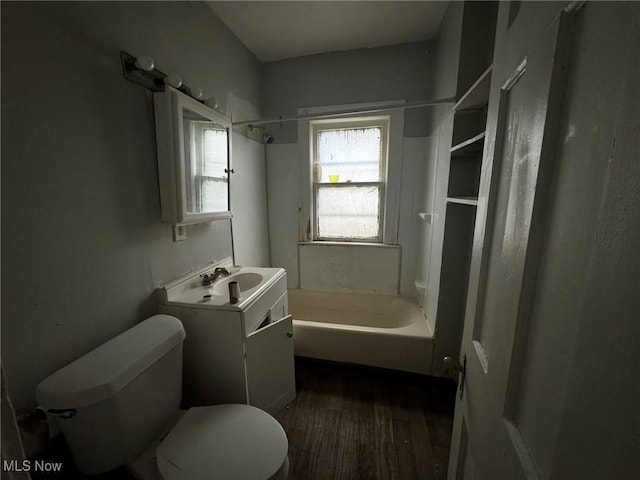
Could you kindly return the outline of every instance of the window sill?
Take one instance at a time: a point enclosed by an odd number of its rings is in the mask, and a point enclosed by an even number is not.
[[[398,249],[401,247],[398,245],[392,245],[379,243],[357,242],[349,242],[327,241],[313,241],[311,242],[298,242],[298,245],[305,246],[337,246],[344,247],[342,246],[353,247],[362,247],[383,248],[387,248]]]

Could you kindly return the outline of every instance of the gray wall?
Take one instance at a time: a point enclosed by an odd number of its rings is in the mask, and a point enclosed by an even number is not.
[[[122,77],[119,50],[151,55],[161,71],[180,73],[187,85],[199,87],[219,99],[222,111],[229,113],[228,94],[260,108],[260,63],[203,4],[190,2],[86,2],[60,3],[2,2],[2,358],[10,393],[19,414],[34,406],[34,386],[50,373],[156,311],[154,290],[157,286],[208,261],[231,255],[230,222],[223,221],[187,227],[188,240],[174,244],[170,225],[160,223],[160,213],[151,92]],[[237,218],[247,204],[238,204]]]
[[[440,25],[433,56],[434,66],[433,93],[434,97],[440,98],[455,97],[457,88],[463,21],[463,2],[451,2],[447,8]],[[444,116],[450,114],[452,105],[451,104],[436,107],[431,110],[431,121],[430,126],[435,130],[443,120]]]
[[[343,51],[295,58],[264,64],[263,101],[263,112],[266,118],[293,117],[297,114],[297,108],[393,100],[426,100],[431,98],[433,52],[434,42],[420,42],[384,47]],[[428,131],[429,109],[407,110],[405,121],[405,137],[425,136]],[[297,141],[296,122],[267,125],[266,127],[273,135],[276,143],[293,143]]]
[[[395,100],[413,101],[430,99],[434,74],[432,68],[435,45],[432,41],[384,47],[320,54],[264,64],[263,110],[266,118],[295,117],[299,108]],[[304,237],[304,232],[299,232],[303,201],[304,164],[311,160],[299,141],[296,122],[266,125],[276,140],[267,147],[267,176],[269,207],[269,234],[271,241],[271,260],[273,265],[287,268],[289,287],[305,286],[308,282],[300,282],[299,269],[308,263],[298,259],[298,240]],[[393,226],[401,253],[396,259],[393,271],[398,274],[397,291],[405,295],[414,294],[415,257],[418,222],[418,200],[423,197],[421,180],[429,127],[430,108],[407,110],[404,116],[401,147],[391,154],[389,162],[396,162],[400,190],[398,214]],[[354,255],[366,256],[364,275],[372,278],[377,275],[376,264],[385,264],[389,251],[351,246]],[[377,291],[371,285],[367,286],[357,281],[355,276],[346,278],[336,289],[350,291]],[[323,247],[321,261],[345,266],[339,261],[339,249]],[[330,278],[314,278],[314,284],[328,285]]]

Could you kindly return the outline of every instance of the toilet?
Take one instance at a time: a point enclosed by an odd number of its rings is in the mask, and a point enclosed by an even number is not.
[[[86,474],[99,474],[123,465],[138,479],[195,480],[227,479],[284,480],[288,475],[288,441],[282,426],[267,413],[250,405],[230,404],[190,408],[186,412],[180,410],[182,383],[182,344],[186,334],[178,318],[167,315],[154,315],[54,373],[38,385],[36,395],[39,406],[62,431],[79,470]]]

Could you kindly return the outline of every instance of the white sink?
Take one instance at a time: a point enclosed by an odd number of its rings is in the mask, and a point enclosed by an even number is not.
[[[280,268],[246,267],[232,267],[228,265],[210,264],[202,268],[181,277],[160,288],[161,303],[169,305],[174,304],[179,305],[196,304],[200,307],[230,310],[244,310],[276,281],[286,273]],[[210,274],[219,266],[223,266],[233,273],[229,276],[219,278],[213,285],[203,287],[201,275]],[[236,304],[229,304],[229,284],[232,280],[238,282],[240,291],[240,301]]]
[[[239,288],[241,293],[252,289],[260,285],[265,277],[259,273],[241,271],[234,274],[220,279],[214,284],[212,294],[217,295],[228,296],[228,284],[233,281],[238,282]]]

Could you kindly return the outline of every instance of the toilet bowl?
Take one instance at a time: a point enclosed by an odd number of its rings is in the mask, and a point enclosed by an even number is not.
[[[231,404],[197,407],[181,412],[179,408],[181,397],[182,369],[182,345],[185,335],[181,321],[168,315],[156,315],[130,329],[51,375],[38,385],[36,396],[39,404],[62,431],[79,470],[87,474],[99,474],[123,465],[127,466],[133,475],[140,479],[185,480],[235,479],[275,480],[286,479],[288,474],[288,441],[282,426],[266,412],[249,405]]]
[[[287,452],[288,448],[286,436],[278,422],[263,411],[257,408],[239,404],[228,404],[209,407],[198,407],[190,409],[156,449],[156,462],[162,480],[208,479],[211,472],[216,472],[220,478],[233,479],[256,479],[261,478],[286,479],[288,472]]]

